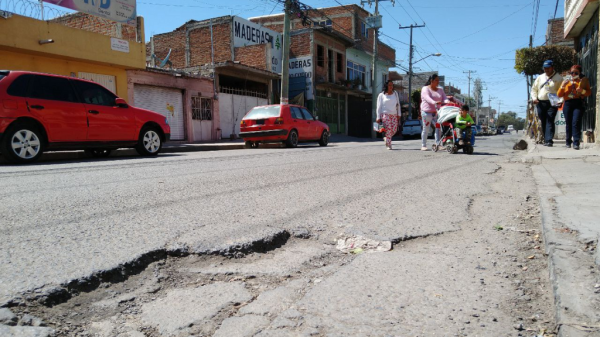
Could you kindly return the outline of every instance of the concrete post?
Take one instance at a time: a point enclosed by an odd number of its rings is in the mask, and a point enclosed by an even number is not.
[[[290,39],[290,18],[289,13],[291,5],[291,0],[285,0],[284,18],[283,41],[282,71],[281,87],[281,91],[280,104],[289,104],[289,97],[288,99],[289,92],[289,61]]]

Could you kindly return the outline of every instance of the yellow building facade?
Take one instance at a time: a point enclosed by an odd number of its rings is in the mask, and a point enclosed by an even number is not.
[[[43,21],[4,12],[4,18],[0,18],[0,70],[24,70],[91,79],[106,86],[119,96],[125,99],[129,97],[127,81],[127,70],[146,69],[146,56],[145,43],[113,38],[109,36],[70,27],[50,21]],[[138,17],[139,32],[138,41],[144,41],[143,30],[143,19]]]

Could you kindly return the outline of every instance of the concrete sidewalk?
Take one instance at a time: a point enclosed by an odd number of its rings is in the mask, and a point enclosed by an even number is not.
[[[541,207],[543,232],[549,261],[550,277],[553,284],[556,309],[556,319],[559,330],[559,336],[600,336],[600,256],[597,245],[600,234],[600,208],[597,203],[600,198],[600,151],[598,147],[588,146],[581,150],[567,149],[564,142],[555,142],[554,147],[546,147],[529,142],[530,150],[521,157],[522,162],[533,164],[532,169],[538,188]]]

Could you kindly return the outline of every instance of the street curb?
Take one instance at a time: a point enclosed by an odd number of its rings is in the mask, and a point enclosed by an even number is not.
[[[235,150],[244,149],[244,143],[222,144],[199,144],[184,144],[168,145],[162,148],[158,156],[163,154],[208,151]],[[85,154],[85,152],[80,150],[81,151],[59,151],[55,152],[51,151],[43,153],[40,159],[38,162],[56,161],[63,160],[90,160],[95,159]],[[128,149],[122,149],[114,150],[108,158],[112,158],[136,156],[140,156],[135,149],[126,148]],[[2,155],[0,157],[0,164],[9,164]]]
[[[553,294],[558,337],[588,337],[593,336],[585,331],[579,330],[569,325],[579,323],[582,317],[589,318],[579,307],[570,305],[575,298],[581,300],[586,297],[581,290],[581,282],[578,284],[573,281],[573,276],[580,275],[579,266],[572,260],[579,258],[576,253],[579,249],[572,240],[561,238],[557,233],[554,225],[558,223],[555,219],[552,203],[554,198],[563,194],[544,166],[540,165],[532,168],[534,177],[538,186],[538,194],[540,202],[542,233],[545,245],[545,251],[548,256],[548,265]]]

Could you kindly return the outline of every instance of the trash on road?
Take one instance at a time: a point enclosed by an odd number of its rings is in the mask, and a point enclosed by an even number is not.
[[[381,252],[390,251],[392,248],[392,241],[379,241],[366,238],[365,237],[352,235],[348,236],[346,235],[338,238],[336,248],[341,251],[345,253],[358,254],[365,252]]]

